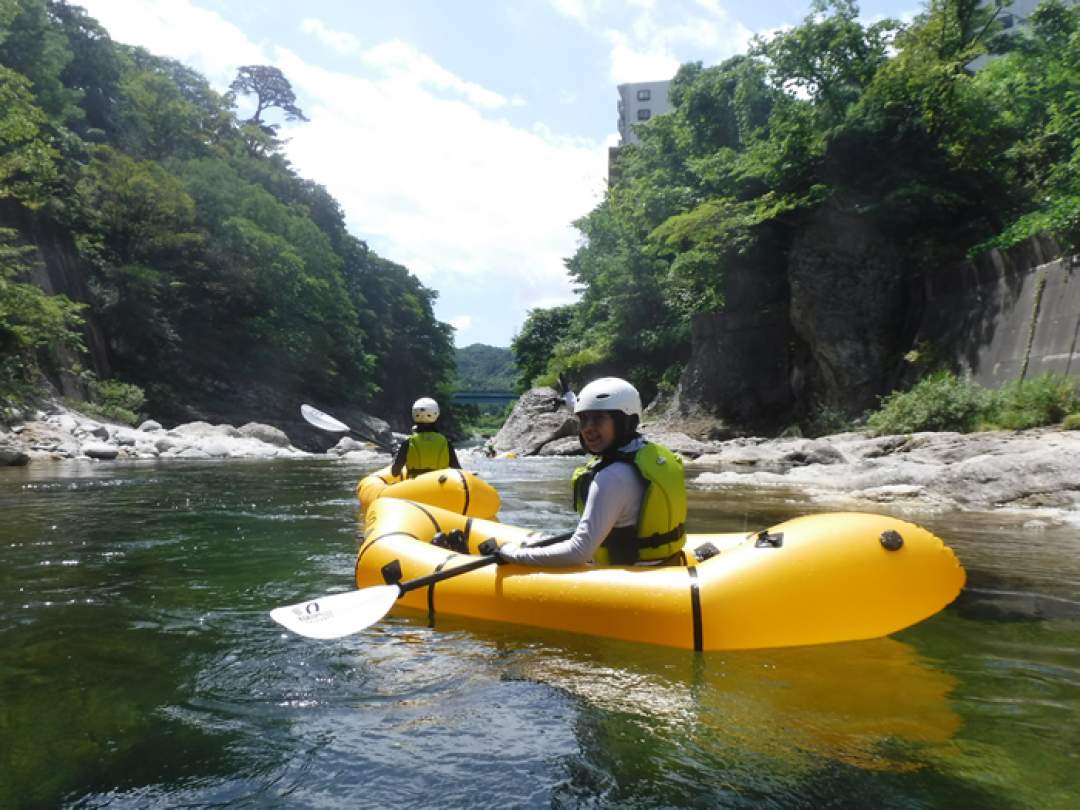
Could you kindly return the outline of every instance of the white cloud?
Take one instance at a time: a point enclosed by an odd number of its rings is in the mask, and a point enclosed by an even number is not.
[[[697,5],[706,11],[718,17],[723,18],[727,17],[726,9],[723,8],[718,0],[695,0]]]
[[[607,156],[603,143],[565,137],[540,124],[524,130],[496,114],[518,102],[453,73],[408,43],[392,40],[363,52],[356,73],[327,70],[282,47],[256,45],[232,24],[186,0],[87,0],[88,12],[99,18],[115,37],[182,60],[208,76],[222,90],[242,63],[275,64],[291,82],[310,123],[284,123],[287,156],[299,173],[320,183],[342,204],[350,230],[387,258],[403,264],[435,289],[474,290],[475,310],[442,297],[474,333],[493,318],[523,312],[540,300],[568,301],[573,295],[563,262],[577,247],[577,234],[570,222],[588,212],[602,197]],[[487,290],[499,285],[498,301]]]
[[[336,31],[326,26],[324,22],[315,18],[305,18],[301,24],[301,30],[314,36],[322,43],[341,54],[349,54],[358,51],[360,47],[359,40],[352,33]]]
[[[477,84],[463,80],[439,65],[435,61],[412,46],[399,40],[394,40],[379,45],[365,52],[362,56],[364,62],[384,74],[388,79],[407,86],[434,88],[460,95],[473,105],[488,109],[493,109],[504,106],[508,103],[506,98]]]
[[[448,322],[454,329],[460,332],[468,330],[472,324],[472,316],[462,314],[451,318]]]
[[[633,44],[630,38],[620,31],[610,30],[605,35],[611,45],[609,75],[612,81],[617,84],[633,82],[668,80],[674,76],[680,64],[678,58],[669,50],[661,46],[646,46],[640,49]]]
[[[376,62],[388,67],[373,79],[348,76],[308,65],[283,50],[277,63],[305,101],[311,123],[287,126],[288,155],[301,173],[321,181],[342,204],[355,233],[370,239],[376,249],[430,281],[447,274],[477,278],[489,274],[515,276],[522,280],[550,279],[567,286],[562,259],[573,252],[576,242],[570,221],[590,210],[601,193],[606,160],[603,144],[561,137],[541,126],[527,131],[486,115],[484,99],[473,92],[464,100],[431,93],[430,70],[400,70],[400,61]],[[436,86],[458,88],[466,83],[448,73]]]
[[[583,25],[588,25],[588,14],[585,0],[551,0],[551,4],[554,9],[561,14],[571,18]]]
[[[657,11],[650,5],[643,8],[628,25],[604,31],[610,46],[610,77],[617,83],[671,78],[683,62],[700,60],[708,64],[715,64],[731,56],[745,51],[754,34],[747,27],[731,18],[725,9],[715,0],[696,0],[696,4],[706,12],[706,16],[698,15],[690,6],[677,11],[670,5],[664,5],[662,11]]]
[[[700,60],[707,64],[715,64],[731,56],[745,51],[753,35],[752,31],[732,17],[719,0],[669,0],[663,4],[650,0],[627,0],[619,5],[605,0],[549,0],[553,8],[606,40],[609,48],[609,78],[616,83],[671,79],[683,62]]]

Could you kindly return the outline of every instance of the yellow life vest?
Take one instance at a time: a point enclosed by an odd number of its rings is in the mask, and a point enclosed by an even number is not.
[[[407,470],[407,475],[410,479],[427,472],[448,467],[450,462],[449,444],[446,438],[440,433],[436,431],[415,432],[410,438],[405,463]]]
[[[592,479],[602,468],[616,462],[631,463],[647,483],[635,527],[615,527],[594,554],[594,559],[600,565],[629,565],[637,562],[662,560],[680,551],[685,543],[685,522],[687,514],[687,500],[682,460],[663,445],[647,442],[635,452],[606,458],[595,457],[575,471],[572,478],[575,510],[581,515]]]

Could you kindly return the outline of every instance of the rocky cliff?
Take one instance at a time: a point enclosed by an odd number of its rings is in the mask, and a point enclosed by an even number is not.
[[[51,294],[61,294],[78,303],[90,304],[91,294],[86,282],[86,275],[70,232],[51,221],[24,207],[14,199],[0,199],[0,228],[11,228],[18,232],[20,238],[35,248],[30,276],[32,282]],[[111,375],[105,338],[101,328],[87,308],[82,314],[85,322],[83,337],[90,369],[101,379],[108,379]],[[64,350],[54,350],[44,370],[57,390],[64,395],[82,398],[84,394],[80,384],[68,371],[76,359]]]
[[[725,278],[726,309],[694,318],[691,355],[672,399],[653,409],[652,418],[673,423],[705,439],[741,433],[774,434],[795,423],[810,424],[824,411],[855,417],[876,406],[881,396],[915,381],[932,365],[970,374],[987,387],[1047,371],[1080,373],[1080,281],[1076,277],[1077,259],[1062,259],[1054,242],[1037,238],[1004,253],[995,251],[956,266],[917,271],[905,266],[907,251],[863,216],[825,206],[798,226],[784,259],[742,268]]]

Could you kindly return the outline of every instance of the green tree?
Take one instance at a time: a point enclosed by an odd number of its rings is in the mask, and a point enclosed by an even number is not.
[[[1007,53],[974,76],[975,88],[986,96],[996,112],[1003,135],[992,147],[1000,149],[996,159],[1008,186],[1022,201],[1009,212],[1019,215],[998,236],[973,250],[989,247],[1006,247],[1037,233],[1050,233],[1067,249],[1080,249],[1080,8],[1046,1],[1033,12],[1024,31],[999,41],[1008,46]]]
[[[277,67],[264,65],[247,65],[239,68],[226,96],[227,104],[234,106],[238,96],[255,96],[255,108],[253,114],[245,121],[244,134],[249,150],[254,154],[269,154],[277,150],[282,144],[277,138],[279,124],[266,122],[262,115],[272,109],[280,110],[287,121],[309,121],[296,104],[295,94],[289,81]]]
[[[71,58],[61,72],[59,77],[64,86],[78,92],[83,119],[72,122],[72,127],[83,137],[98,141],[108,132],[115,131],[114,104],[120,92],[121,59],[106,30],[83,9],[60,0],[49,0],[48,13],[66,39]]]
[[[56,123],[63,123],[80,118],[83,114],[78,105],[81,95],[77,89],[65,86],[62,75],[73,57],[66,35],[50,20],[48,4],[43,0],[6,0],[0,13],[0,64],[20,73],[30,81],[37,105]]]
[[[566,334],[574,315],[574,304],[558,307],[533,309],[529,311],[525,322],[512,340],[511,349],[518,372],[516,383],[516,390],[523,393],[532,386],[535,380],[546,372],[554,354],[555,347]]]
[[[29,208],[40,208],[54,192],[60,174],[57,164],[61,154],[50,142],[48,121],[43,111],[35,105],[29,80],[13,70],[0,66],[0,199],[13,198]]]
[[[888,51],[900,24],[889,18],[866,27],[858,21],[859,9],[854,0],[813,0],[811,13],[801,25],[767,39],[757,39],[751,52],[762,57],[771,67],[770,74],[780,90],[807,99],[823,117],[822,125],[830,126],[842,121],[849,107],[858,100],[887,60]]]
[[[277,125],[265,123],[262,119],[262,114],[271,109],[280,109],[288,121],[308,121],[302,111],[296,104],[296,99],[290,83],[277,67],[263,65],[247,65],[239,68],[237,76],[231,84],[228,99],[234,102],[237,96],[252,95],[256,97],[255,111],[248,121],[276,133]]]
[[[517,371],[512,352],[509,348],[497,347],[477,343],[455,350],[456,378],[455,386],[457,391],[513,391]]]

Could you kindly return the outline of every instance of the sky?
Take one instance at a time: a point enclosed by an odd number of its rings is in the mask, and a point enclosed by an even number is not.
[[[74,0],[107,28],[112,38],[178,60],[201,72],[219,92],[226,90],[241,65],[270,64],[284,71],[309,122],[283,123],[284,151],[297,173],[323,185],[341,203],[349,231],[385,258],[404,265],[437,294],[436,317],[455,326],[455,344],[508,346],[531,309],[571,303],[576,297],[564,264],[580,243],[572,223],[600,203],[606,186],[607,148],[617,144],[616,84],[670,79],[682,62],[699,61],[711,66],[745,50],[752,38],[798,24],[809,13],[809,0],[517,0],[396,0]],[[887,16],[909,19],[920,10],[920,0],[876,0],[859,4],[867,22]]]

